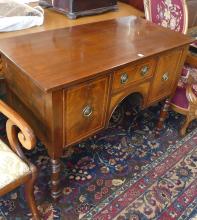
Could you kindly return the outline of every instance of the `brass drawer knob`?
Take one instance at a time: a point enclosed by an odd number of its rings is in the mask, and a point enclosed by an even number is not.
[[[163,81],[167,81],[169,79],[168,74],[168,72],[167,72],[163,74],[162,79]]]
[[[143,66],[140,71],[141,75],[144,76],[148,73],[149,69],[149,67],[147,66]]]
[[[127,83],[128,79],[128,74],[127,73],[123,73],[120,78],[121,85],[122,84],[123,84]]]
[[[86,117],[90,117],[93,111],[91,106],[89,105],[87,105],[83,110],[83,116]]]

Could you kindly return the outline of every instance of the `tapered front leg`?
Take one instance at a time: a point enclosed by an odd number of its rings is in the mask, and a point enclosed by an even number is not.
[[[164,122],[167,116],[170,105],[170,99],[166,99],[165,102],[165,103],[160,113],[159,119],[156,126],[156,135],[158,135],[162,129],[163,127]]]
[[[61,166],[60,159],[51,159],[52,170],[51,179],[51,195],[54,200],[58,199],[61,194],[62,191],[60,185],[60,178]]]

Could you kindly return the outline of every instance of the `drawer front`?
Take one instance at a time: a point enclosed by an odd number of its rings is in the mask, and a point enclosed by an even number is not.
[[[71,144],[74,142],[80,141],[83,138],[87,137],[104,127],[106,111],[108,95],[108,90],[109,78],[107,77],[97,79],[94,81],[87,82],[73,87],[64,92],[65,102],[64,119],[65,133],[65,144]]]
[[[149,99],[149,103],[152,102],[156,101],[171,94],[172,90],[175,85],[175,84],[177,77],[177,72],[179,64],[181,53],[183,51],[179,50],[175,50],[177,51],[173,51],[161,56],[159,59],[157,67],[155,73],[153,84],[152,83]]]
[[[153,75],[156,64],[156,60],[153,58],[146,60],[143,62],[126,66],[126,67],[121,69],[114,72],[113,81],[113,86],[112,84],[113,91],[115,91],[119,89],[124,88],[131,84],[132,83],[139,82],[145,79],[149,78]]]

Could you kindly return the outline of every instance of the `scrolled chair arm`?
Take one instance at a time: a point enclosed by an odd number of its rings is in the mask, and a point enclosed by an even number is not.
[[[8,140],[13,151],[15,151],[22,159],[26,159],[23,154],[21,149],[20,146],[21,145],[28,150],[30,150],[34,148],[36,143],[36,139],[33,131],[30,126],[26,123],[24,119],[11,108],[5,103],[1,100],[0,101],[0,113],[1,113],[7,117],[8,119],[6,123],[6,131],[8,139]]]

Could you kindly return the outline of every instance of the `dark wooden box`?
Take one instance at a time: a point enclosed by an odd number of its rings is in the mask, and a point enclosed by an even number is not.
[[[54,9],[67,15],[69,18],[74,19],[80,16],[91,15],[105,12],[111,10],[116,10],[117,8],[117,0],[52,0],[54,1],[48,0],[40,0],[40,5],[52,6],[53,8]]]

